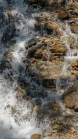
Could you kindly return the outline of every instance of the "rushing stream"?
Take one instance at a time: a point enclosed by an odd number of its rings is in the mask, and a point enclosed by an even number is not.
[[[10,2],[8,1],[10,0],[0,0],[0,16],[2,17],[0,20],[0,41],[1,39],[0,46],[0,64],[4,61],[9,61],[9,62],[12,67],[11,69],[6,68],[0,69],[0,139],[12,139],[10,138],[17,139],[15,138],[22,139],[30,139],[31,135],[37,133],[41,134],[42,136],[42,131],[48,127],[49,119],[48,117],[45,117],[45,119],[40,121],[37,120],[36,115],[36,110],[37,106],[35,103],[37,101],[35,97],[33,97],[33,99],[26,102],[23,102],[17,99],[18,97],[17,92],[18,82],[18,78],[24,78],[25,81],[27,81],[26,73],[27,59],[27,51],[25,47],[26,42],[34,37],[38,38],[40,36],[40,32],[36,31],[34,26],[35,22],[35,17],[37,16],[40,7],[35,8],[35,9],[30,6],[26,3],[23,2],[23,0],[14,0]],[[59,92],[60,92],[60,86],[65,83],[60,81],[59,77],[56,82],[56,85],[57,93],[55,94],[50,92],[52,91],[47,91],[42,85],[38,86],[33,80],[32,84],[36,87],[37,87],[38,91],[41,89],[48,93],[47,97],[40,98],[40,100],[42,107],[49,102],[57,101],[61,107],[62,111],[65,109],[60,100],[60,96],[65,91],[61,89],[61,94],[57,92]],[[65,37],[69,37],[67,36],[69,35],[75,38],[75,40],[77,39],[73,32],[72,34],[67,23],[65,25],[66,28],[64,32],[62,28],[62,24],[59,20],[58,22],[60,22],[60,26],[59,30],[63,31],[63,36],[59,39],[64,41],[68,50],[67,55],[64,62],[63,70],[60,76],[65,75],[68,67],[67,62],[74,59],[78,58],[78,53],[75,57],[74,54],[76,50],[72,53],[71,52],[69,44],[65,41]],[[11,50],[11,55],[14,59],[6,59],[6,53]],[[44,36],[45,33],[44,28],[44,24],[42,24],[41,27],[41,36],[45,37]],[[64,85],[67,85],[65,89],[72,85],[72,82],[68,82]],[[32,96],[36,95],[35,94],[34,88],[31,86]],[[49,52],[48,43],[47,45],[47,52],[48,56],[47,63],[48,63],[49,56]],[[6,29],[8,33],[9,32],[9,41],[5,38],[7,38],[7,32],[6,35],[5,35]],[[16,29],[15,30],[15,34],[10,34],[12,32],[12,28]],[[6,36],[2,38],[3,34]],[[45,112],[46,110],[47,112],[47,106],[46,108]],[[10,78],[7,77],[10,76]],[[11,41],[10,39],[11,36]],[[34,104],[34,109],[33,107]],[[33,113],[32,111],[33,108]]]

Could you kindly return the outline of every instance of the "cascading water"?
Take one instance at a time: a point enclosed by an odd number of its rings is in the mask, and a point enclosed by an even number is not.
[[[23,104],[23,107],[20,102],[17,102],[15,88],[17,87],[17,80],[19,76],[25,76],[25,72],[26,66],[27,65],[22,62],[24,58],[25,57],[26,57],[25,43],[31,38],[36,35],[34,31],[34,25],[35,21],[34,16],[34,9],[32,9],[32,7],[31,6],[29,11],[28,6],[28,5],[24,3],[23,5],[23,0],[17,1],[19,0],[15,0],[10,2],[8,0],[2,1],[0,0],[0,6],[2,9],[3,15],[5,20],[3,22],[3,19],[0,20],[1,24],[0,31],[0,40],[2,37],[3,33],[9,25],[9,23],[11,27],[13,23],[14,24],[16,28],[16,30],[17,36],[16,36],[11,39],[14,39],[16,42],[14,47],[11,43],[11,47],[12,49],[11,53],[13,56],[15,58],[9,61],[12,66],[12,70],[6,69],[0,74],[0,104],[1,102],[0,109],[0,139],[7,138],[23,138],[30,139],[31,133],[32,135],[35,131],[35,128],[37,133],[40,132],[41,132],[39,128],[36,127],[36,122],[34,116],[35,118],[35,112],[33,112],[32,118],[31,115],[31,111],[32,107],[31,102],[29,108],[27,108],[27,105]],[[1,41],[0,44],[0,63],[4,58],[3,56],[6,50],[7,49],[8,51],[8,48],[5,47],[6,43],[6,41],[4,45]],[[19,124],[21,114],[23,114],[23,116],[29,116],[27,122],[26,119],[23,123],[22,119],[20,123]],[[12,78],[12,82],[8,79],[4,79],[5,77],[8,78],[7,75],[10,74],[11,74],[11,71],[13,75],[11,76]],[[21,74],[19,71],[19,66],[21,66],[23,67],[23,71]],[[10,21],[7,21],[11,13],[12,18],[10,18]],[[15,113],[10,111],[14,111],[14,108],[17,109]],[[7,45],[10,45],[10,42],[8,42]],[[37,8],[36,13],[38,10]],[[0,14],[2,14],[1,12]],[[13,113],[13,117],[12,114]],[[33,14],[32,12],[33,11]]]
[[[41,86],[38,86],[34,81],[32,82],[30,90],[32,91],[32,96],[36,95],[36,92],[44,90],[46,97],[46,92],[48,93],[48,97],[38,98],[33,98],[31,101],[31,96],[29,101],[23,100],[25,102],[21,102],[22,98],[20,96],[19,98],[19,93],[16,88],[18,87],[18,79],[20,78],[24,78],[24,82],[28,80],[26,76],[27,57],[27,53],[28,53],[25,47],[26,42],[36,36],[38,37],[38,33],[36,33],[34,28],[35,20],[34,16],[35,17],[39,11],[39,8],[34,9],[31,7],[29,7],[27,3],[24,3],[24,0],[13,0],[11,1],[7,0],[3,0],[5,1],[0,0],[0,6],[1,8],[0,13],[2,18],[0,20],[1,25],[0,26],[0,40],[1,38],[0,47],[0,65],[3,62],[10,63],[11,68],[9,69],[4,67],[1,69],[0,67],[0,139],[13,138],[30,139],[31,135],[37,133],[41,134],[42,138],[42,139],[46,139],[46,137],[43,137],[42,131],[49,127],[48,126],[49,121],[48,114],[46,114],[44,120],[38,121],[36,117],[37,115],[36,111],[37,107],[38,104],[36,106],[35,103],[39,103],[39,104],[42,108],[42,111],[43,109],[45,114],[48,108],[50,113],[51,108],[50,104],[48,107],[47,102],[51,103],[56,101],[61,105],[60,98],[61,95],[58,92],[61,92],[61,94],[65,91],[63,90],[60,91],[60,86],[64,85],[64,82],[60,81],[59,77],[56,82],[56,85],[57,93],[56,94],[52,94],[50,90],[48,91]],[[64,32],[61,28],[59,29],[63,32],[63,36],[61,38],[65,43],[67,47],[68,51],[66,58],[70,57],[71,58],[73,57],[73,53],[72,55],[71,52],[70,47],[67,41],[63,40],[66,37],[68,37],[68,34],[72,36],[76,39],[75,35],[71,33],[69,27],[66,22],[66,29]],[[48,45],[49,41],[47,44],[47,53],[48,57],[47,60],[47,64],[50,57],[50,53]],[[44,24],[42,24],[41,27],[41,35],[44,36]],[[63,74],[67,70],[67,65],[64,65],[67,63],[64,63]],[[6,53],[11,50],[11,52],[6,58]],[[10,33],[11,28],[15,29],[11,31],[11,32],[14,31],[14,35]],[[7,38],[8,31],[9,33],[9,40]],[[36,91],[34,91],[34,86],[36,89]],[[11,56],[13,58],[7,58]],[[23,93],[25,93],[25,90],[23,90]],[[67,81],[66,86],[68,83]],[[69,87],[71,84],[70,82]]]

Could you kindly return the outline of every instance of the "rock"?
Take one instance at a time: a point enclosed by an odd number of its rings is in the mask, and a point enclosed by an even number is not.
[[[31,134],[31,139],[41,139],[41,134],[33,134],[32,136]]]
[[[36,38],[32,38],[32,39],[28,41],[25,45],[26,50],[27,49],[36,44],[37,40]]]
[[[14,25],[13,26],[9,25],[6,30],[5,30],[1,39],[2,42],[5,43],[12,41],[12,40],[17,34],[16,33],[16,29]]]
[[[28,56],[35,56],[33,57],[41,59],[42,58],[44,60],[48,60],[48,56],[50,59],[50,55],[52,58],[52,56],[56,56],[61,57],[59,56],[64,56],[67,50],[66,46],[65,45],[62,41],[59,40],[59,38],[54,37],[52,38],[44,38],[40,39],[42,38],[38,39],[39,42],[37,42],[37,45],[35,45],[29,49],[28,50]],[[49,49],[49,53],[48,50],[47,49]]]
[[[63,67],[62,63],[58,63],[60,64],[58,65],[54,62],[38,60],[39,61],[37,61],[33,63],[32,62],[32,66],[31,64],[29,71],[30,69],[30,75],[32,76],[33,73],[34,75],[34,79],[39,82],[39,80],[42,80],[43,87],[44,85],[47,89],[47,87],[51,88],[55,87],[55,81],[59,75],[61,71],[62,65]]]
[[[45,136],[51,137],[52,135],[52,133],[49,133]]]
[[[78,40],[77,42],[75,41],[74,43],[70,44],[70,48],[73,49],[75,48],[78,49]]]
[[[59,24],[56,20],[57,19],[57,14],[53,12],[49,13],[44,12],[40,13],[36,18],[37,23],[36,21],[35,26],[35,27],[38,32],[38,29],[41,33],[44,33],[44,30],[46,33],[46,30],[48,34],[59,35],[63,35],[61,31],[59,29]],[[52,20],[52,18],[56,19],[53,21]],[[43,35],[44,34],[42,34],[42,35]]]
[[[74,71],[72,70],[69,72],[72,74],[74,74]]]
[[[66,9],[69,13],[70,18],[71,17],[75,17],[73,18],[77,17],[78,13],[78,4],[76,3],[69,2],[66,7]]]
[[[16,107],[17,106],[12,106],[11,108],[11,112],[12,116],[17,112]]]
[[[49,37],[42,38],[38,38],[37,44],[30,46],[32,47],[28,49],[28,58],[30,58],[30,61],[28,65],[27,71],[26,73],[30,75],[32,79],[38,83],[38,84],[42,84],[44,87],[52,89],[56,87],[56,81],[58,77],[61,81],[62,82],[64,81],[65,82],[62,87],[66,87],[64,85],[68,86],[67,84],[67,80],[73,82],[71,81],[76,81],[76,77],[77,76],[73,75],[71,77],[70,70],[75,70],[72,68],[68,69],[69,71],[69,73],[65,75],[64,75],[61,77],[60,75],[62,71],[63,67],[64,55],[65,57],[67,49],[65,45],[61,40],[60,42],[60,39],[58,37],[54,36],[47,36]]]
[[[55,124],[52,126],[53,130],[59,130],[60,129],[60,125],[59,124]]]
[[[52,13],[47,13],[46,11],[44,12],[39,13],[37,17],[34,18],[39,22],[46,21],[50,19],[51,19],[52,15]]]
[[[69,18],[69,14],[67,10],[66,11],[65,7],[61,7],[60,9],[59,7],[58,13],[58,17],[61,19],[68,19]]]
[[[75,70],[74,73],[74,75],[78,77],[78,71]]]
[[[52,30],[57,29],[58,25],[59,24],[55,21],[47,21],[46,23],[46,27],[48,30]]]
[[[58,12],[58,16],[59,18],[64,20],[65,19],[74,18],[72,17],[76,18],[78,14],[78,4],[76,3],[68,2],[66,6],[62,7],[59,8]]]
[[[39,42],[41,43],[39,43],[36,45],[28,49],[28,56],[32,56],[33,53],[37,51],[36,50],[42,47],[43,43]]]
[[[58,4],[60,4],[66,0],[51,0],[53,1],[49,0],[28,0],[30,4],[35,4],[35,3],[40,5],[43,6],[47,4],[47,6],[52,6],[52,5],[56,7],[58,7]]]
[[[75,110],[78,110],[78,80],[77,82],[73,84],[70,88],[67,89],[67,91],[65,91],[62,97],[63,103],[65,103],[66,106]]]
[[[72,127],[70,131],[71,134],[75,133],[77,131]]]
[[[74,69],[78,71],[78,61],[74,63],[73,62],[72,66]]]
[[[73,25],[72,23],[70,27],[73,33],[78,34],[78,24],[73,23]]]
[[[61,33],[59,29],[59,25],[58,22],[54,21],[48,20],[45,25],[45,29],[46,29],[48,34],[59,35],[60,34],[61,36]]]
[[[5,60],[1,62],[0,66],[0,70],[2,70],[2,71],[6,69],[7,68],[8,69],[12,69],[12,67],[9,61],[7,60]]]
[[[65,53],[67,49],[65,45],[63,44],[59,44],[59,43],[55,45],[52,47],[51,46],[51,42],[49,46],[50,46],[50,50],[52,53],[56,53],[54,54],[59,56],[60,55],[65,55]]]

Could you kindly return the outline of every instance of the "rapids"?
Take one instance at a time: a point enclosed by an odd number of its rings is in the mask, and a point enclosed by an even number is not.
[[[25,48],[25,46],[26,42],[34,37],[39,37],[40,33],[35,31],[34,25],[35,23],[35,18],[37,15],[40,9],[40,7],[35,8],[35,9],[30,6],[25,2],[25,4],[23,0],[13,0],[9,2],[9,0],[0,0],[0,16],[2,17],[0,20],[0,40],[2,39],[3,33],[6,31],[7,27],[10,35],[10,30],[9,30],[13,25],[14,24],[16,29],[16,33],[8,43],[8,39],[7,41],[7,45],[6,47],[6,42],[4,37],[2,42],[1,40],[0,43],[0,64],[5,58],[5,54],[9,47],[12,49],[11,54],[12,54],[14,58],[10,60],[9,61],[12,67],[12,69],[8,69],[8,68],[1,70],[0,71],[0,139],[8,139],[12,138],[13,139],[17,138],[22,139],[30,139],[31,135],[37,133],[41,134],[42,136],[42,131],[47,127],[48,127],[49,120],[48,116],[44,121],[38,121],[36,117],[36,111],[37,105],[35,105],[35,97],[31,102],[31,100],[25,103],[18,100],[17,97],[17,92],[16,88],[18,87],[17,79],[21,77],[26,81],[27,81],[26,72],[26,68],[27,62],[26,64],[27,56],[27,52]],[[42,108],[47,102],[58,101],[61,108],[64,112],[65,109],[60,100],[61,95],[63,92],[61,89],[61,94],[57,93],[60,91],[61,82],[59,78],[56,83],[57,94],[52,94],[52,93],[41,86],[39,86],[33,81],[34,86],[38,88],[38,90],[46,90],[44,91],[48,93],[48,96],[44,98],[40,98]],[[65,42],[68,50],[67,55],[65,58],[65,62],[64,66],[63,71],[60,76],[64,73],[66,73],[67,66],[67,62],[66,61],[72,60],[78,58],[78,53],[77,56],[72,56],[75,54],[72,54],[69,46],[68,42]],[[69,35],[73,36],[76,40],[75,34],[71,33],[69,26],[66,22],[66,29],[64,32],[62,28],[62,24],[59,20],[60,24],[60,30],[63,32],[63,36],[59,39],[63,40]],[[44,36],[44,27],[42,24],[41,29],[41,36]],[[34,89],[31,84],[31,90],[34,97],[34,90]],[[73,83],[66,82],[67,88]],[[34,103],[34,108],[32,113],[32,111],[32,102]],[[11,41],[15,42],[13,46],[12,47]],[[49,53],[48,44],[47,46],[47,53]],[[9,21],[9,19],[10,13],[12,15],[12,19],[11,16]],[[8,74],[12,78],[10,79],[8,78]],[[22,67],[22,71],[21,68],[19,71],[19,67]],[[25,120],[22,119],[26,116]],[[49,60],[49,55],[48,58]]]

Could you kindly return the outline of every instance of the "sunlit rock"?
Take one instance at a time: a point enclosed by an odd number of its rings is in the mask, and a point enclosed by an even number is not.
[[[31,139],[41,139],[41,134],[33,134],[32,136],[31,134]]]

